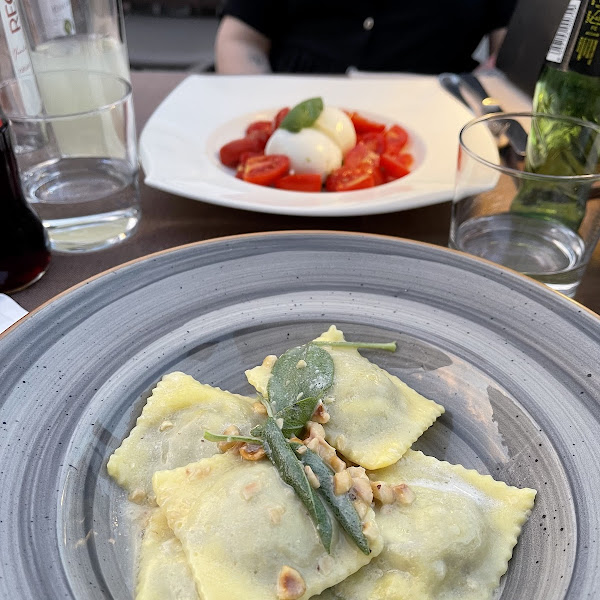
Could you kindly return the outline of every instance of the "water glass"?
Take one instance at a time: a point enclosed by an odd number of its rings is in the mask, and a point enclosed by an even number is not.
[[[500,113],[474,119],[460,131],[458,164],[452,210],[449,246],[473,254],[521,272],[570,297],[574,296],[600,235],[600,126],[568,117],[522,113]],[[514,121],[519,121],[528,133],[526,157],[519,156],[511,148],[507,132]]]
[[[36,74],[36,80],[41,100],[39,109],[33,113],[27,78],[12,79],[0,85],[0,101],[12,125],[18,166],[26,198],[42,220],[48,233],[53,250],[68,252],[83,252],[105,248],[125,239],[135,231],[140,217],[136,136],[130,84],[125,79],[109,74],[84,70],[66,70]]]
[[[75,3],[68,0],[28,0],[22,5],[21,14],[30,52],[30,59],[35,73],[60,70],[83,69],[108,73],[130,80],[128,57],[122,6],[121,0],[79,0]]]

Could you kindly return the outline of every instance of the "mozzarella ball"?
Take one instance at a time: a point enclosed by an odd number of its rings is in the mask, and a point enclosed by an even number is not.
[[[325,134],[341,148],[343,156],[356,145],[357,139],[354,126],[349,116],[344,112],[338,108],[325,106],[320,115],[315,122],[312,127],[321,131]]]
[[[313,128],[305,128],[296,133],[279,128],[270,137],[265,148],[265,154],[284,154],[290,158],[290,170],[297,174],[308,173],[319,173],[323,179],[332,171],[342,165],[342,150],[327,135]]]

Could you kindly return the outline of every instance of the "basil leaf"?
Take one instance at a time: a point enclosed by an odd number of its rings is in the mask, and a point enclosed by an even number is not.
[[[286,351],[275,363],[267,389],[269,401],[276,414],[285,408],[296,404],[304,398],[314,398],[316,403],[333,384],[334,367],[332,358],[326,350],[309,343]]]
[[[268,417],[263,427],[263,433],[264,437],[263,444],[266,454],[269,459],[277,469],[283,481],[292,487],[308,511],[315,524],[321,541],[328,552],[330,552],[333,532],[331,519],[320,498],[316,495],[307,478],[303,467],[281,431],[272,417]]]
[[[320,115],[323,109],[323,100],[319,97],[315,97],[304,101],[293,107],[280,123],[279,127],[295,133],[304,128],[311,127]]]
[[[321,484],[317,491],[322,496],[330,507],[336,519],[363,553],[369,556],[370,548],[362,530],[362,523],[347,493],[338,495],[334,492],[334,472],[322,459],[319,455],[307,448],[303,453],[298,455],[301,462],[310,467]],[[294,450],[303,445],[296,443],[290,443]]]

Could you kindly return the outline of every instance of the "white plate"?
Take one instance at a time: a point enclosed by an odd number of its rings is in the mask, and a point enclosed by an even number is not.
[[[140,156],[149,186],[190,198],[236,208],[270,213],[307,216],[342,216],[376,214],[408,209],[446,201],[452,198],[457,155],[459,129],[474,116],[455,99],[441,88],[436,77],[411,75],[372,79],[351,79],[343,77],[192,75],[182,82],[162,103],[147,122],[140,139]],[[230,170],[219,163],[218,150],[224,143],[243,136],[246,124],[255,119],[270,118],[281,108],[314,96],[321,96],[326,104],[358,111],[389,123],[398,122],[413,136],[411,149],[416,159],[415,169],[404,178],[378,187],[359,191],[315,194],[280,190],[253,185],[235,178]]]

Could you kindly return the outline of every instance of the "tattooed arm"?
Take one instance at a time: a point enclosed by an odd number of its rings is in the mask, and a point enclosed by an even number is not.
[[[258,74],[271,72],[268,56],[270,45],[270,40],[262,34],[235,17],[225,16],[222,20],[217,33],[215,48],[216,72],[224,74]]]

